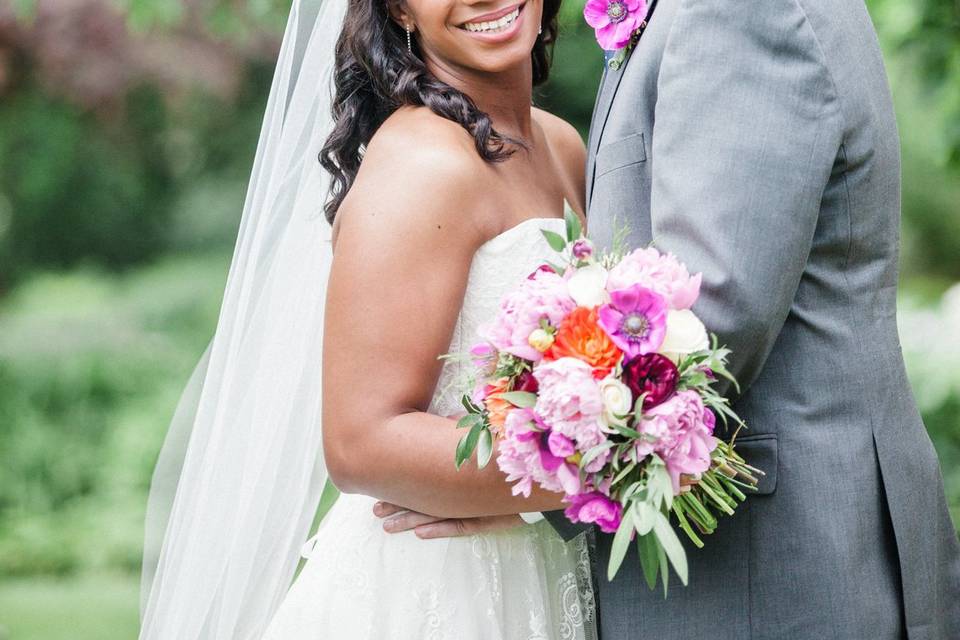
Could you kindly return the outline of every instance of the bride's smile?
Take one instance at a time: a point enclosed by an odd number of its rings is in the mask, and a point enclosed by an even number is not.
[[[519,3],[497,11],[487,13],[473,18],[469,21],[459,25],[459,28],[466,32],[473,38],[489,43],[502,43],[516,37],[521,31],[524,18],[524,8],[526,3]]]
[[[540,37],[544,0],[484,0],[479,2],[472,0],[408,0],[402,5],[391,5],[394,18],[404,29],[410,29],[422,59],[435,71],[439,68],[454,76],[500,73],[525,70],[529,66],[531,52]],[[529,79],[523,79],[524,83],[529,84]]]

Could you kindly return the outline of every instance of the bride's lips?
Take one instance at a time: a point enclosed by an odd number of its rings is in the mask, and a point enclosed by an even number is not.
[[[500,43],[505,42],[515,37],[521,28],[524,18],[526,1],[521,3],[514,4],[497,11],[474,17],[458,26],[460,30],[470,36],[488,43]],[[507,24],[491,29],[491,26],[505,20]],[[512,14],[516,14],[510,23],[509,18]]]

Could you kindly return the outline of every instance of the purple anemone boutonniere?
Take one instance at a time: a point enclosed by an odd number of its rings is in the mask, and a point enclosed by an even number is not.
[[[637,39],[645,27],[650,5],[646,0],[588,0],[584,10],[585,20],[594,30],[599,45],[605,50],[613,53],[608,62],[611,68],[618,69],[622,64],[628,52],[636,43]]]

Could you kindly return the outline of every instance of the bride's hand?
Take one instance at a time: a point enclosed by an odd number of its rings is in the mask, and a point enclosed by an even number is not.
[[[413,511],[390,503],[380,501],[374,504],[373,512],[376,516],[384,519],[383,527],[389,534],[412,530],[421,539],[456,537],[506,530],[526,524],[518,514],[451,519],[437,517]]]

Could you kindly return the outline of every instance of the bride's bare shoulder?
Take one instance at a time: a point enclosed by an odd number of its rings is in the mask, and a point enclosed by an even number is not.
[[[340,226],[373,225],[401,233],[425,231],[439,239],[450,240],[450,232],[457,232],[459,241],[475,244],[482,242],[483,231],[472,212],[473,206],[482,192],[483,161],[475,151],[472,138],[457,124],[436,115],[424,108],[403,108],[391,115],[380,127],[367,145],[358,174],[337,214],[341,219]]]
[[[540,125],[556,160],[568,192],[567,198],[571,205],[582,215],[585,209],[585,184],[586,148],[578,130],[568,122],[559,117],[541,109],[532,108],[533,119]]]

